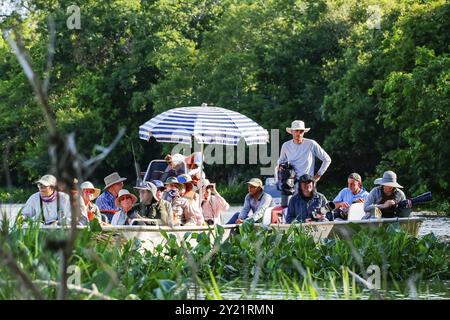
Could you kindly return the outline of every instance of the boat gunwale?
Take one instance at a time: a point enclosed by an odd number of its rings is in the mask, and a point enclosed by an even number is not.
[[[336,221],[314,222],[283,224],[273,224],[265,225],[261,223],[256,223],[255,227],[263,227],[275,229],[287,229],[292,226],[313,227],[326,227],[338,225],[348,225],[352,224],[371,225],[387,224],[399,222],[400,223],[422,223],[425,219],[421,217],[407,217],[403,218],[388,218],[363,220],[347,221]],[[118,232],[122,231],[127,232],[158,232],[162,231],[169,232],[200,232],[213,231],[217,229],[217,226],[149,226],[140,226],[142,225],[135,226],[124,225],[120,226],[101,226],[102,231],[107,231]],[[40,229],[69,229],[71,226],[40,226]],[[228,224],[226,225],[219,225],[225,230],[238,228],[239,224]],[[78,229],[83,229],[89,226],[77,226]]]

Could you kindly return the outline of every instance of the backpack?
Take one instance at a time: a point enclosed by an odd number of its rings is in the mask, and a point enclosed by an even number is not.
[[[279,164],[280,171],[279,169],[278,174],[278,178],[277,189],[281,191],[283,195],[290,195],[294,194],[295,190],[295,178],[296,174],[294,169],[292,165],[288,162],[287,162]]]

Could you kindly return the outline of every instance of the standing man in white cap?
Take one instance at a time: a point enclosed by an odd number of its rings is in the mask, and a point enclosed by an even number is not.
[[[124,183],[123,182],[127,178],[121,178],[117,172],[115,172],[104,178],[105,185],[104,192],[97,198],[96,203],[101,213],[107,216],[109,224],[111,222],[114,215],[116,213],[120,210],[116,205],[115,201],[118,196],[119,192],[123,187]]]
[[[331,163],[331,158],[319,144],[315,140],[304,138],[303,135],[308,132],[311,128],[305,128],[305,123],[299,119],[292,122],[290,129],[286,127],[286,131],[292,135],[293,139],[283,143],[278,161],[278,165],[288,162],[293,166],[296,174],[296,180],[298,181],[299,177],[304,174],[308,174],[314,177],[315,182],[317,182],[325,172]],[[319,169],[316,174],[314,171],[315,157],[322,161],[321,167]],[[288,205],[288,196],[282,194],[282,205],[284,206]]]
[[[397,182],[397,175],[392,171],[385,171],[383,177],[375,180],[374,184],[379,186],[375,187],[371,190],[367,199],[364,204],[364,210],[367,214],[362,219],[381,218],[392,218],[409,216],[412,205],[411,200],[407,199],[404,193],[400,188],[404,188],[399,184]],[[401,208],[397,205],[403,200],[407,200],[407,204],[405,208]]]
[[[27,201],[22,211],[22,214],[25,219],[31,219],[35,221],[40,221],[46,225],[55,224],[70,224],[71,214],[70,198],[68,194],[57,191],[57,180],[55,176],[48,174],[43,176],[36,182],[39,192],[33,194]]]

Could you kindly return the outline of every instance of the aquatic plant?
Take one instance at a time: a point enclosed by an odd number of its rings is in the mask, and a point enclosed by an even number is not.
[[[414,283],[433,278],[450,279],[449,265],[450,251],[448,244],[438,242],[432,234],[417,239],[395,227],[360,230],[349,241],[338,239],[327,239],[317,243],[301,227],[294,225],[285,233],[275,232],[269,228],[258,227],[246,222],[229,239],[223,240],[224,229],[219,226],[216,238],[204,233],[187,233],[181,245],[172,234],[163,233],[165,240],[150,251],[144,249],[138,240],[125,241],[117,234],[103,232],[95,222],[79,232],[69,264],[78,267],[81,283],[68,285],[70,299],[176,299],[193,298],[222,299],[222,291],[236,283],[240,283],[243,296],[252,294],[262,282],[283,288],[289,298],[337,298],[352,299],[357,298],[364,288],[350,273],[358,274],[364,279],[366,268],[372,264],[379,265],[382,271],[383,289],[389,283],[405,284],[412,279]],[[18,224],[10,229],[4,221],[0,234],[0,280],[0,299],[32,298],[31,288],[3,262],[9,254],[42,297],[55,300],[57,294],[61,241],[65,240],[64,230],[43,230],[31,222],[25,230]],[[188,242],[193,237],[197,243],[194,247]]]

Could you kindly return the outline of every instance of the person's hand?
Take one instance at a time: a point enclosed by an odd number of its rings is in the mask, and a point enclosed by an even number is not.
[[[382,208],[388,208],[396,205],[396,202],[393,200],[387,200],[382,206]]]
[[[336,204],[336,208],[344,209],[348,209],[350,206],[347,202],[343,201],[345,202],[336,203],[335,206]]]
[[[412,201],[409,199],[407,199],[407,204],[406,208],[412,208]]]
[[[238,218],[236,221],[236,224],[242,224],[243,222],[244,221]]]
[[[314,179],[316,183],[320,180],[321,176],[322,175],[316,174],[314,177]]]

